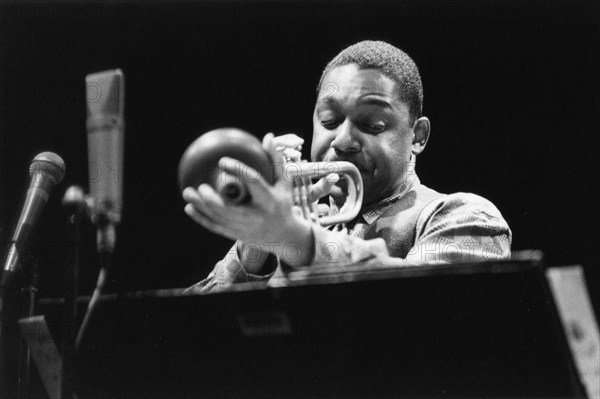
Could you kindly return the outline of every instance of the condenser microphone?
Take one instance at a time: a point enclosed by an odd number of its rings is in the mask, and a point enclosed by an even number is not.
[[[115,244],[115,227],[121,220],[123,173],[124,131],[124,77],[122,71],[118,69],[86,75],[88,160],[89,182],[90,195],[93,201],[91,212],[92,222],[98,226],[98,232],[97,243],[99,252],[113,252]]]
[[[31,230],[39,218],[53,188],[62,181],[65,175],[65,164],[62,158],[57,154],[50,152],[44,152],[37,155],[33,160],[30,166],[30,172],[31,180],[22,211],[10,244],[9,252],[5,263],[2,281],[2,285],[5,285],[9,276],[15,272],[19,264],[20,255],[27,240]]]

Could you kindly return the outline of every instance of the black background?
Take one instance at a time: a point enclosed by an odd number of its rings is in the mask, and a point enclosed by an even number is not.
[[[323,66],[344,47],[363,39],[383,39],[405,50],[419,64],[425,91],[424,113],[432,120],[432,135],[425,153],[419,157],[417,170],[423,183],[441,192],[472,191],[494,201],[508,221],[514,233],[513,249],[542,248],[550,265],[584,264],[589,281],[598,281],[597,241],[599,192],[597,139],[600,109],[598,100],[600,11],[597,1],[531,2],[413,1],[392,3],[364,2],[188,3],[114,3],[0,4],[0,95],[2,242],[7,243],[18,218],[29,181],[28,170],[32,157],[48,149],[61,155],[67,163],[67,176],[52,195],[32,241],[31,258],[40,270],[41,296],[61,295],[64,254],[64,221],[59,200],[69,184],[87,185],[87,151],[85,121],[85,74],[120,67],[126,78],[126,141],[124,169],[124,211],[119,233],[116,275],[120,290],[137,290],[187,286],[204,277],[230,246],[230,241],[209,233],[186,217],[176,182],[177,163],[186,146],[203,132],[222,126],[237,126],[255,134],[296,132],[309,140],[304,149],[308,158],[316,84]],[[87,231],[81,291],[91,292],[98,271],[91,228]],[[598,293],[597,283],[591,283],[592,294]]]

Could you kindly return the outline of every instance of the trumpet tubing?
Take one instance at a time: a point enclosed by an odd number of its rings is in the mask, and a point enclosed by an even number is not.
[[[284,165],[283,177],[295,181],[297,187],[310,185],[313,179],[325,178],[330,174],[335,173],[341,178],[347,180],[348,195],[344,204],[338,214],[322,216],[318,218],[319,225],[326,226],[348,222],[355,218],[358,214],[362,205],[363,193],[363,185],[360,173],[356,166],[349,162],[339,161],[341,162],[289,162]],[[303,200],[302,195],[298,204],[296,198],[294,202],[303,207]],[[316,209],[312,208],[312,213],[316,213]]]

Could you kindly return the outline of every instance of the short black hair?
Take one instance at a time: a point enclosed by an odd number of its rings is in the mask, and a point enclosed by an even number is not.
[[[334,68],[351,64],[356,64],[359,69],[374,69],[378,70],[397,84],[399,99],[408,106],[411,124],[422,115],[423,89],[420,75],[416,64],[405,52],[388,43],[381,41],[361,41],[344,49],[334,58],[330,61],[324,69],[317,87],[317,94],[321,89],[325,75]]]

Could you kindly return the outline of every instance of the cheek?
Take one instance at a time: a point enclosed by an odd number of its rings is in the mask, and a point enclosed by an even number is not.
[[[329,135],[323,133],[319,133],[316,129],[313,135],[312,139],[311,152],[311,159],[314,161],[319,161],[323,156],[326,152],[329,147],[331,140],[327,139]]]
[[[366,158],[371,162],[375,164],[379,167],[387,166],[389,164],[389,160],[393,158],[393,144],[386,140],[382,140],[376,136],[369,136],[363,137],[362,146],[362,151]]]
[[[369,154],[368,154],[372,162],[376,164],[378,176],[383,178],[397,173],[399,166],[404,164],[409,160],[410,146],[407,147],[406,141],[399,138],[392,138],[387,140],[383,140],[370,146]]]

